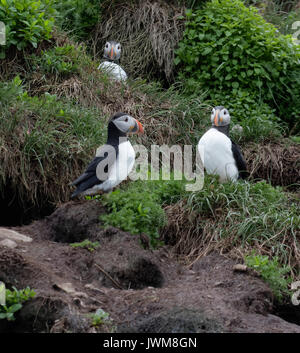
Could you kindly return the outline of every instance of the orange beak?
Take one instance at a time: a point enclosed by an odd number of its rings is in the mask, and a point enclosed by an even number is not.
[[[214,120],[214,125],[217,126],[218,126],[218,120],[219,110],[217,110]]]
[[[114,46],[112,45],[111,48],[110,57],[113,61],[114,55]]]
[[[138,129],[139,127],[138,132],[139,134],[143,134],[144,133],[144,129],[141,123],[137,120],[136,121],[138,125]]]

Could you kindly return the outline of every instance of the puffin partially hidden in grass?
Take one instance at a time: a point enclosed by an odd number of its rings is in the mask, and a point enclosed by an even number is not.
[[[244,179],[248,177],[248,174],[245,160],[238,145],[231,140],[229,136],[230,115],[227,109],[222,106],[218,106],[212,109],[211,118],[212,126],[201,138],[198,144],[198,150],[205,169],[208,174],[220,175],[220,182],[230,181],[234,182],[241,178]]]
[[[109,76],[113,79],[117,81],[126,81],[127,79],[127,75],[126,73],[119,64],[121,53],[121,44],[117,42],[113,41],[107,41],[104,47],[104,53],[103,60],[98,67],[98,69],[102,70],[108,73]]]
[[[107,143],[98,149],[95,157],[88,166],[83,174],[76,179],[71,185],[77,186],[71,197],[72,199],[80,194],[85,195],[94,195],[100,192],[109,192],[127,178],[133,167],[135,160],[135,152],[130,142],[127,137],[127,134],[132,133],[142,133],[144,132],[142,124],[137,120],[125,113],[118,113],[110,118],[108,125],[108,132]]]

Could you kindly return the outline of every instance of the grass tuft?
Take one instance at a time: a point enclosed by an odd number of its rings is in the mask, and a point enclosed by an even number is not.
[[[0,115],[0,135],[2,152],[0,156],[1,165],[0,176],[0,188],[5,188],[9,182],[21,199],[30,200],[38,204],[41,199],[46,199],[50,202],[68,201],[70,191],[68,185],[81,171],[83,167],[99,145],[103,144],[106,133],[105,120],[97,109],[87,109],[67,101],[58,99],[55,95],[45,94],[40,97],[30,97],[22,87],[20,79],[16,78],[11,82],[0,82],[0,92],[2,97]]]
[[[234,256],[240,257],[253,249],[259,254],[267,255],[272,258],[276,256],[281,264],[290,266],[292,277],[299,277],[300,271],[299,265],[300,261],[299,240],[300,219],[298,211],[299,201],[290,197],[279,187],[273,187],[265,181],[254,183],[244,182],[220,184],[216,177],[206,176],[204,187],[200,192],[190,194],[187,198],[165,208],[168,219],[168,224],[162,232],[163,237],[173,244],[175,252],[181,255],[188,264],[194,263],[197,259],[213,250],[217,250],[221,253],[230,253]]]

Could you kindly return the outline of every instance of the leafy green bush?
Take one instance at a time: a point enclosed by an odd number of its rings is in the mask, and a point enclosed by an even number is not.
[[[237,94],[239,90],[248,90],[258,101],[262,100],[278,113],[281,119],[289,123],[290,127],[294,126],[296,117],[299,111],[300,71],[299,67],[300,57],[300,46],[295,45],[291,37],[279,34],[275,27],[264,20],[253,7],[248,8],[239,0],[212,0],[206,4],[204,8],[197,11],[187,11],[187,21],[183,39],[179,44],[176,54],[175,63],[180,66],[179,78],[185,81],[187,90],[191,93],[206,89],[210,97],[214,98],[215,94]],[[224,106],[229,102],[223,101]]]
[[[268,256],[259,255],[255,255],[254,253],[245,257],[245,261],[246,265],[254,269],[259,272],[263,279],[268,283],[274,294],[277,300],[281,302],[284,296],[290,295],[289,294],[288,286],[291,281],[291,278],[285,278],[286,274],[291,271],[287,265],[283,267],[279,264],[277,256],[270,260]]]
[[[65,77],[73,73],[78,72],[78,68],[80,63],[81,47],[77,48],[72,45],[67,45],[60,47],[55,47],[49,50],[41,51],[41,56],[31,55],[32,66],[33,70],[39,69],[43,72]]]
[[[165,217],[164,212],[158,201],[157,195],[147,192],[138,190],[134,190],[130,187],[124,191],[118,190],[114,191],[108,195],[104,203],[108,208],[110,213],[100,217],[106,227],[109,225],[116,227],[134,234],[146,233],[150,237],[151,245],[155,247],[158,243],[159,234],[158,231],[165,223]]]
[[[89,35],[94,26],[100,21],[101,9],[101,1],[97,0],[55,0],[55,7],[58,12],[57,21],[62,29],[69,32],[73,35],[78,39],[86,39]]]
[[[6,319],[10,321],[11,321],[15,320],[14,313],[18,311],[22,308],[22,304],[35,296],[36,293],[28,287],[24,289],[20,290],[18,290],[14,287],[13,286],[13,290],[6,289],[6,304],[4,305],[0,305],[0,319]]]
[[[50,39],[54,21],[55,11],[52,5],[54,0],[40,0],[36,1],[32,0],[0,0],[0,20],[6,25],[6,45],[0,47],[0,58],[5,58],[5,52],[11,45],[16,46],[18,50],[21,50],[31,44],[35,49],[40,41]]]
[[[106,205],[110,213],[100,217],[105,226],[114,226],[134,234],[146,233],[150,238],[150,244],[154,247],[160,244],[159,240],[159,229],[163,227],[166,221],[164,211],[162,207],[164,205],[173,203],[179,200],[185,194],[184,181],[176,181],[172,180],[168,181],[161,180],[153,181],[143,181],[139,180],[129,184],[129,186],[124,190],[119,189],[107,195],[104,201],[104,205]]]

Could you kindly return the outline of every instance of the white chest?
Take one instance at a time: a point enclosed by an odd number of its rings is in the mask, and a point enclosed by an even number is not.
[[[111,78],[117,81],[126,81],[127,79],[127,75],[125,71],[117,64],[112,62],[104,61],[106,62],[102,62],[98,67],[98,69],[105,71]]]
[[[130,142],[127,141],[120,144],[118,154],[116,161],[112,166],[107,180],[101,185],[101,189],[105,191],[109,190],[113,188],[119,184],[127,178],[133,167],[135,160],[135,152]]]
[[[219,175],[222,182],[227,180],[236,181],[238,178],[239,173],[232,153],[232,144],[230,139],[224,134],[213,128],[212,128],[202,136],[198,144],[198,149],[201,159],[206,170],[208,174],[212,174]]]

